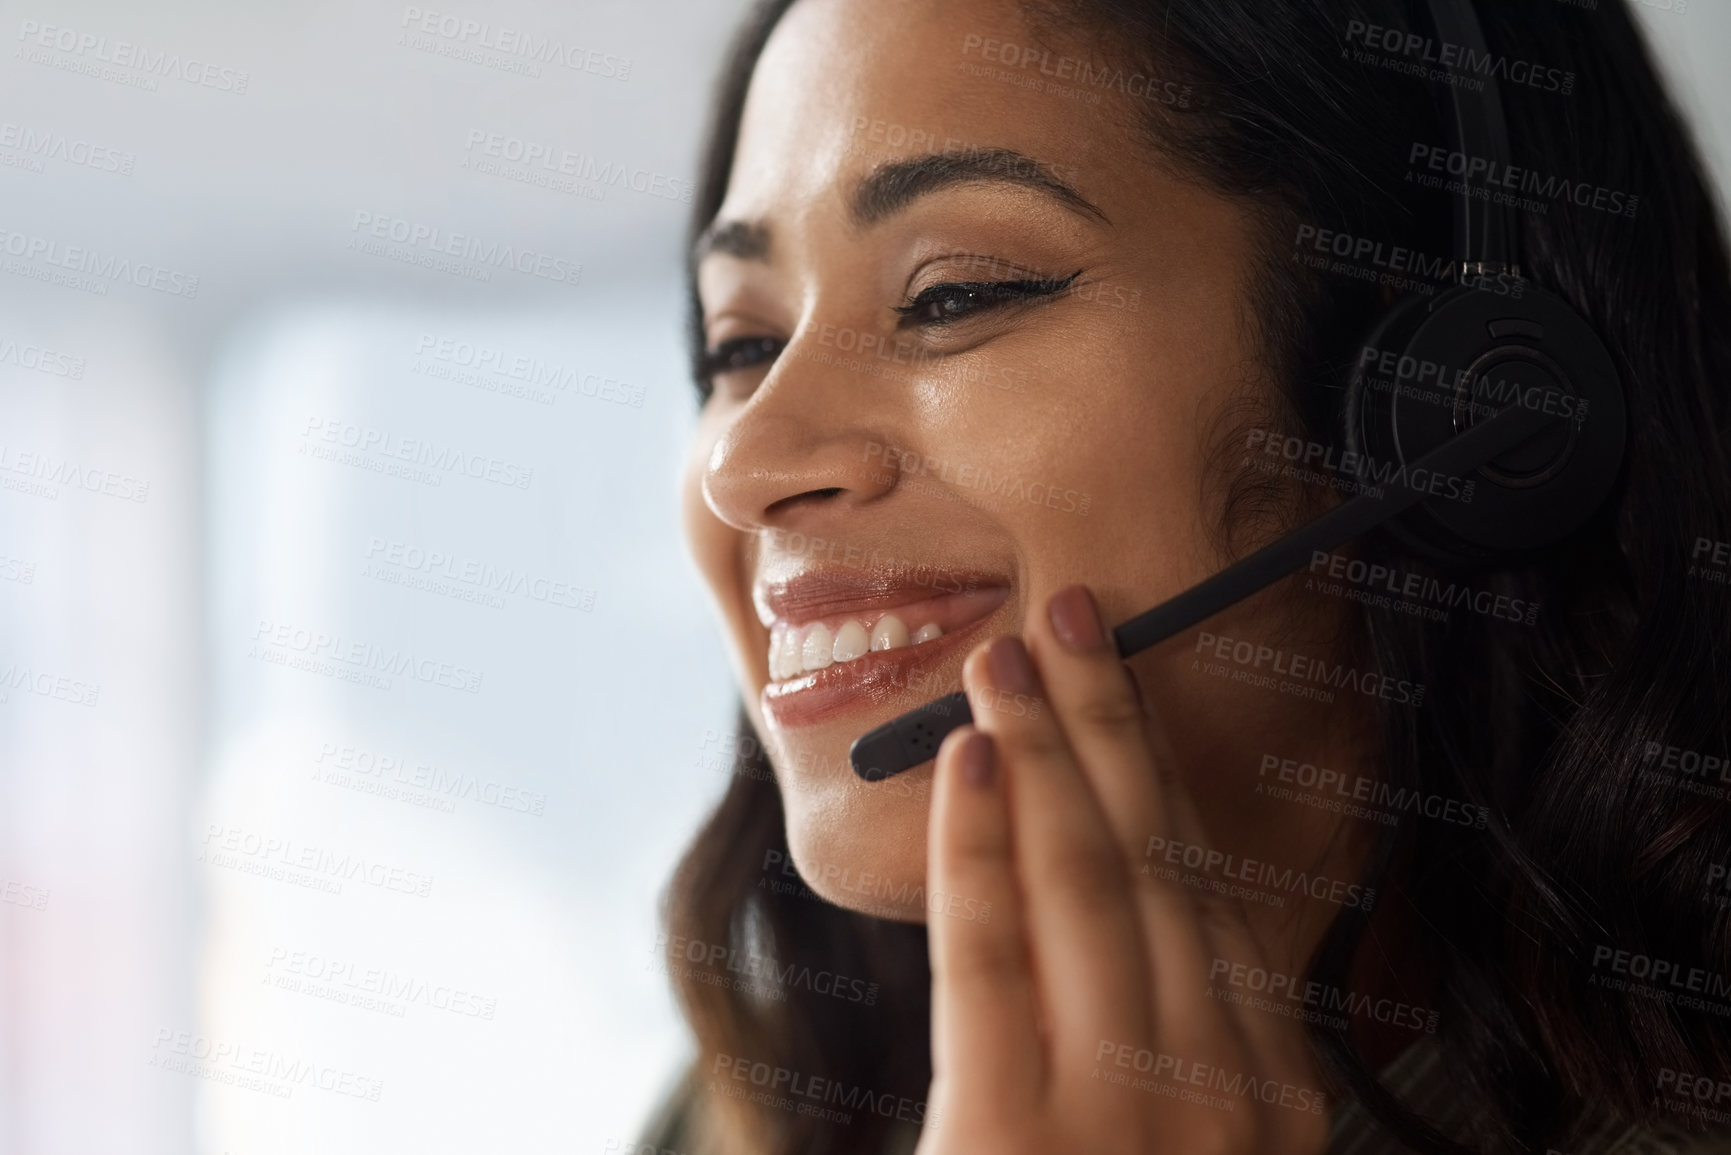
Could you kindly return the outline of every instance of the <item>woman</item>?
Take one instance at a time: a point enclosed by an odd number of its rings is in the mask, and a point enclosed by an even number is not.
[[[739,1153],[1022,1152],[1702,1151],[1731,1104],[1731,961],[1725,928],[1728,602],[1716,553],[1729,554],[1724,242],[1700,162],[1622,1],[1478,5],[1491,55],[1463,60],[1417,3],[1377,0],[768,0],[749,20],[724,79],[693,222],[693,341],[702,412],[684,490],[689,544],[720,607],[744,695],[732,782],[671,885],[668,944],[701,1054],[645,1142],[662,1151]],[[1333,461],[1341,386],[1373,320],[1402,293],[1434,293],[1452,242],[1445,90],[1488,77],[1500,86],[1521,185],[1523,275],[1567,300],[1604,338],[1627,394],[1629,447],[1612,495],[1584,529],[1513,562],[1463,571],[1378,532],[1123,664],[1106,632],[1340,500]],[[851,774],[847,749],[863,731],[961,686],[975,715],[928,764],[876,784]]]

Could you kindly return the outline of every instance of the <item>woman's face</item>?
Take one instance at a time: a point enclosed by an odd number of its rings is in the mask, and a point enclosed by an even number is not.
[[[921,919],[930,763],[884,783],[864,784],[848,768],[852,740],[900,713],[960,687],[960,665],[974,646],[1020,626],[1060,586],[1086,582],[1110,624],[1130,617],[1219,570],[1218,515],[1204,465],[1261,362],[1250,301],[1259,236],[1248,209],[1169,174],[1136,131],[1144,100],[1176,100],[1179,88],[1140,77],[1119,88],[1083,84],[1081,48],[1038,47],[1011,0],[800,0],[777,28],[754,74],[726,199],[704,244],[699,277],[707,346],[732,357],[717,375],[690,454],[684,494],[688,541],[724,616],[747,706],[778,776],[795,864],[816,892],[846,907]],[[1319,708],[1202,672],[1193,630],[1133,661],[1145,697],[1164,720],[1207,820],[1231,833],[1288,843],[1293,862],[1316,829],[1304,814],[1270,813],[1252,789],[1262,755],[1311,753]],[[1259,642],[1294,636],[1264,600],[1210,621],[1209,633]],[[1040,702],[1001,701],[993,709],[1038,710]]]

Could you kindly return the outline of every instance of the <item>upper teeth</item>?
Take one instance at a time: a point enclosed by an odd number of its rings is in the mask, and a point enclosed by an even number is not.
[[[885,614],[868,630],[861,621],[846,620],[833,631],[821,621],[804,626],[778,626],[772,633],[768,656],[771,680],[779,680],[857,659],[870,652],[921,644],[943,636],[943,630],[933,622],[923,625],[911,635],[903,621],[894,614]]]

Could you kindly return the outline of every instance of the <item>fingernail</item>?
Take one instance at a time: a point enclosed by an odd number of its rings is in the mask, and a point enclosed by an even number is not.
[[[983,788],[991,785],[995,772],[995,747],[990,735],[983,732],[975,732],[966,739],[958,756],[959,768],[963,780],[970,785]]]
[[[1104,650],[1106,641],[1104,627],[1092,596],[1085,586],[1073,585],[1054,594],[1048,604],[1048,616],[1055,634],[1066,649],[1076,653],[1090,653]]]
[[[1020,639],[1015,637],[1000,637],[989,646],[987,657],[992,680],[997,689],[1023,693],[1033,693],[1037,691],[1037,680],[1026,649]]]

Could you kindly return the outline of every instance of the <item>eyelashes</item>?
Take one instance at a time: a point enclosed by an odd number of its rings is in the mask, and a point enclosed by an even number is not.
[[[1068,289],[1081,275],[1081,270],[1061,279],[1025,279],[971,282],[948,282],[930,286],[893,311],[899,316],[897,329],[947,325],[996,308],[1053,297]],[[750,370],[773,362],[787,343],[780,338],[756,335],[731,338],[701,352],[696,375],[701,396],[706,401],[712,393],[716,376]]]
[[[697,374],[705,395],[712,389],[714,377],[726,372],[749,369],[773,360],[785,343],[778,338],[758,336],[748,336],[728,340],[711,349],[706,349],[701,356]]]
[[[907,305],[896,307],[894,311],[903,318],[899,328],[914,325],[943,325],[1001,305],[1053,296],[1067,289],[1080,275],[1079,271],[1065,278],[946,283],[931,286],[917,295]]]

